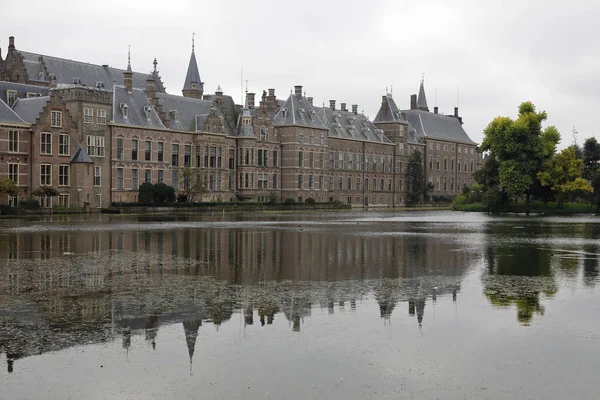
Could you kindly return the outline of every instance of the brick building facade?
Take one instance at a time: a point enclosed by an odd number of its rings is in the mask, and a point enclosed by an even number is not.
[[[109,207],[112,202],[137,201],[139,186],[144,182],[172,185],[179,192],[186,192],[190,184],[185,175],[201,182],[205,189],[191,199],[199,201],[263,201],[293,199],[300,202],[312,197],[318,202],[338,201],[356,206],[402,206],[406,200],[406,168],[410,154],[419,150],[423,155],[426,179],[434,185],[433,195],[454,195],[471,182],[471,173],[479,167],[482,159],[476,145],[464,132],[457,108],[453,117],[429,112],[422,82],[418,98],[413,94],[410,110],[400,111],[391,94],[384,95],[375,121],[371,121],[354,106],[348,110],[346,103],[316,106],[299,85],[285,100],[277,99],[274,88],[263,92],[257,105],[254,93],[246,93],[245,105],[238,105],[218,87],[213,94],[206,94],[199,72],[193,47],[181,96],[166,93],[155,62],[153,70],[147,74],[132,71],[130,60],[125,70],[73,61],[17,50],[11,37],[6,58],[0,60],[0,139],[0,175],[14,177],[16,169],[22,198],[41,186],[52,186],[61,193],[56,199],[40,199],[43,206],[86,207],[92,210]],[[5,149],[17,131],[19,138],[19,151]]]

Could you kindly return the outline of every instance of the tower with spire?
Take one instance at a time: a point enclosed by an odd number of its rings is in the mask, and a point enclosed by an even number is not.
[[[192,36],[192,51],[185,80],[184,86],[182,92],[183,96],[190,98],[202,99],[203,95],[203,88],[204,82],[201,81],[197,64],[195,53],[195,33]]]
[[[128,51],[128,61],[127,70],[123,72],[124,76],[124,86],[126,87],[127,91],[131,93],[132,92],[133,84],[133,74],[131,66],[131,51],[130,53],[131,46],[129,46]]]
[[[417,99],[417,109],[425,111],[429,111],[429,110],[425,93],[424,86],[424,76],[423,76],[420,83],[420,87]]]

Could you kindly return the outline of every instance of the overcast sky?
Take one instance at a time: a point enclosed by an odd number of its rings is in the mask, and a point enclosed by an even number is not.
[[[512,0],[508,1],[455,0],[451,2],[421,0],[405,1],[391,0],[357,1],[305,0],[299,3],[276,0],[244,1],[197,1],[105,0],[98,4],[85,1],[0,0],[3,19],[0,34],[3,58],[11,35],[15,36],[16,48],[54,56],[125,68],[128,44],[132,47],[132,66],[135,71],[151,72],[153,57],[158,58],[158,68],[169,93],[180,94],[190,56],[192,32],[196,32],[196,55],[206,94],[214,92],[218,84],[239,103],[241,95],[241,68],[250,92],[260,95],[264,89],[275,88],[278,98],[286,98],[294,85],[303,85],[307,96],[313,96],[317,105],[332,99],[358,105],[373,120],[387,87],[393,87],[393,95],[400,109],[408,108],[410,94],[416,93],[423,72],[429,106],[439,105],[440,112],[451,114],[458,101],[465,129],[474,141],[481,142],[484,127],[497,115],[515,117],[519,103],[528,100],[549,113],[548,124],[556,125],[562,136],[561,148],[573,144],[572,128],[577,128],[580,144],[586,138],[600,132],[597,115],[600,108],[600,61],[598,25],[600,20],[599,1]]]

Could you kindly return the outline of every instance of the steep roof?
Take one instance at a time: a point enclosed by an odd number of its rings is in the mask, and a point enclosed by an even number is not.
[[[430,137],[432,138],[469,144],[477,144],[472,141],[464,130],[459,122],[455,117],[446,115],[432,113],[421,110],[406,110],[402,111],[409,123],[411,127],[415,129],[417,134],[423,138]]]
[[[82,85],[95,86],[98,84],[111,91],[114,85],[123,85],[123,74],[124,70],[104,65],[99,65],[70,60],[23,51],[18,51],[23,57],[25,66],[30,80],[32,81],[48,83],[53,81],[53,76],[55,79],[55,83],[73,83],[74,79],[79,79]],[[139,88],[145,86],[147,73],[133,72],[133,87]],[[163,92],[166,90],[158,76],[157,79],[157,92]]]
[[[113,90],[113,123],[161,129],[165,129],[164,125],[150,103],[143,90],[134,88],[130,94],[124,86],[115,86]],[[127,116],[125,116],[124,108],[127,108]]]
[[[75,152],[70,161],[70,163],[91,163],[93,164],[94,162],[89,156],[83,147],[79,147]]]
[[[274,117],[274,125],[299,125],[311,127],[318,129],[326,129],[328,128],[324,122],[317,115],[316,108],[311,105],[306,97],[301,95],[291,94],[276,113]]]
[[[214,107],[216,113],[223,121],[224,131],[223,133],[231,136],[235,136],[234,130],[228,122],[221,108],[216,106],[215,102],[208,100],[191,98],[163,93],[158,93],[159,103],[162,107],[163,111],[170,117],[170,111],[178,111],[178,120],[171,118],[170,123],[167,127],[173,129],[194,132],[202,131],[207,118],[211,112],[211,107]]]
[[[183,90],[192,89],[198,89],[202,88],[203,83],[200,78],[199,72],[195,55],[195,52],[192,48],[192,51],[185,80]],[[194,83],[195,87],[191,84]]]
[[[18,114],[20,118],[28,123],[32,124],[36,122],[36,119],[40,114],[42,112],[45,105],[49,100],[49,96],[41,96],[43,97],[23,98],[19,98],[13,106],[13,111]]]
[[[238,137],[249,138],[255,138],[252,125],[251,122],[252,114],[250,110],[248,109],[244,109],[238,125],[239,129],[238,130]],[[250,119],[250,123],[248,124],[244,124],[243,121],[245,118]]]
[[[392,143],[384,134],[383,131],[375,126],[365,115],[360,113],[355,115],[352,111],[333,110],[327,107],[314,107],[317,111],[317,116],[324,121],[329,131],[328,135],[330,138],[335,137],[382,143]]]
[[[235,102],[231,96],[227,95],[222,95],[222,101],[221,110],[225,117],[231,131],[235,131],[235,125],[238,118],[238,113],[241,113],[241,110],[238,111]],[[216,94],[203,95],[203,99],[212,101],[213,103],[218,99]]]
[[[0,99],[0,124],[4,123],[14,125],[22,125],[27,126],[28,124],[13,111],[5,102]]]
[[[421,80],[419,92],[417,99],[417,107],[422,110],[428,111],[429,109],[427,103],[427,101],[424,88],[424,84],[423,80]]]
[[[26,98],[28,93],[34,93],[37,95],[47,95],[49,88],[40,86],[24,84],[12,82],[4,81],[0,81],[0,100],[1,100],[8,104],[7,91],[17,91],[17,98]]]
[[[391,93],[387,93],[373,122],[375,123],[388,122],[407,123],[407,122],[402,115],[393,98]]]

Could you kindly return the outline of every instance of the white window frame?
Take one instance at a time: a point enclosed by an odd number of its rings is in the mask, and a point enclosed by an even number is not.
[[[96,111],[96,116],[97,114],[96,120],[97,124],[104,125],[106,125],[107,121],[107,114],[106,110],[98,109]]]
[[[8,163],[8,177],[17,185],[19,185],[19,164],[17,163]]]
[[[8,152],[11,153],[18,153],[20,145],[19,147],[20,132],[17,130],[9,130],[8,133],[9,141]]]
[[[70,186],[70,169],[68,165],[59,165],[59,179],[58,186],[62,187],[69,186]]]
[[[62,127],[62,111],[57,111],[53,110],[52,112],[51,110],[51,127],[55,127],[60,128]]]
[[[51,186],[52,184],[52,165],[50,164],[40,164],[40,185],[43,186]],[[45,168],[47,168],[47,173],[43,173]]]
[[[58,196],[58,205],[61,207],[69,208],[70,206],[70,195],[66,193],[60,193]]]
[[[93,123],[93,109],[91,108],[85,107],[84,109],[83,122],[86,123]]]
[[[101,181],[101,166],[94,166],[94,170],[93,181],[94,187],[100,187],[102,182]]]
[[[87,135],[87,152],[90,157],[95,157],[96,153],[96,136]]]
[[[70,135],[65,133],[60,133],[59,136],[59,146],[58,155],[61,156],[69,156],[70,154]],[[62,138],[66,138],[66,143],[62,143]],[[61,151],[66,144],[66,152]]]
[[[52,153],[52,133],[50,132],[42,132],[40,138],[40,154],[45,155],[51,155]],[[46,144],[44,140],[45,137],[49,138],[48,142]],[[47,148],[47,151],[44,151],[45,148]]]

